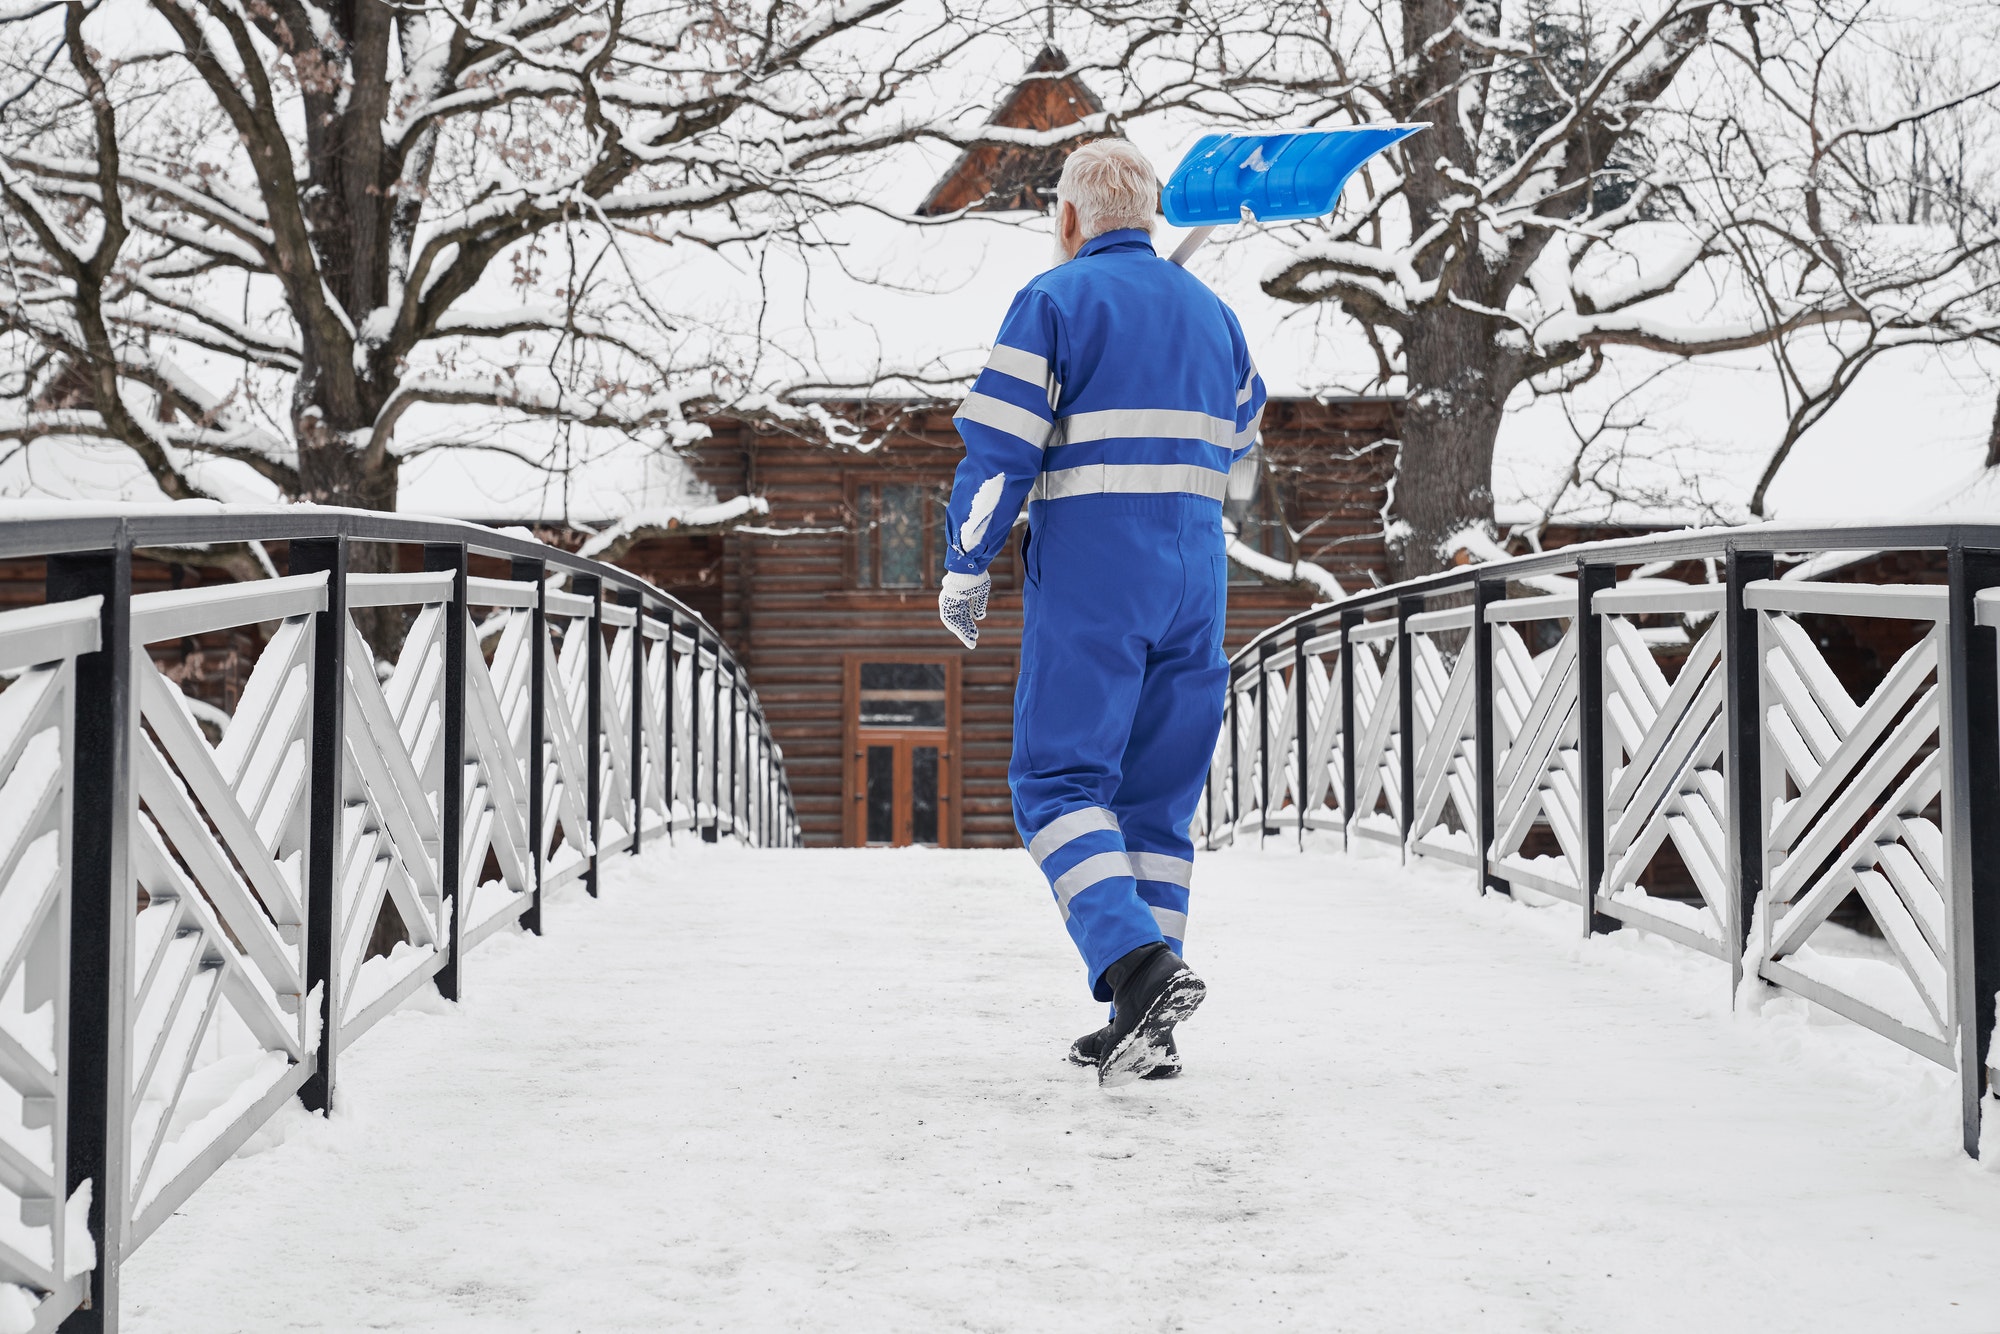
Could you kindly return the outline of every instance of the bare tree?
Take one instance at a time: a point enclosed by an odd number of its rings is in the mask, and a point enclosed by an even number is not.
[[[151,0],[144,6],[30,2],[0,13],[0,448],[67,440],[127,447],[167,498],[212,496],[218,461],[250,470],[281,497],[394,509],[402,464],[435,449],[510,451],[537,468],[560,466],[550,452],[508,443],[508,424],[544,423],[544,439],[604,429],[670,446],[698,434],[697,410],[783,411],[784,386],[752,377],[742,328],[717,327],[646,280],[663,247],[721,251],[804,239],[814,215],[853,199],[869,159],[931,127],[949,139],[955,109],[920,88],[981,30],[969,1],[865,0],[834,6],[775,0],[352,0]]]
[[[1795,191],[1799,235],[1768,226],[1733,228],[1724,240],[1765,324],[1778,325],[1806,300],[1839,317],[1768,344],[1787,396],[1787,422],[1748,498],[1749,513],[1764,517],[1770,488],[1802,436],[1827,415],[1876,359],[1888,353],[1974,339],[2000,346],[2000,154],[1991,145],[2000,124],[1991,97],[2000,80],[1991,50],[1913,15],[1902,23],[1871,22],[1870,5],[1808,6],[1749,32],[1758,42],[1728,49],[1754,76],[1769,122],[1761,135],[1744,131],[1697,142],[1725,209],[1770,223],[1783,213],[1768,206],[1769,185],[1746,189],[1745,182],[1778,178]]]
[[[1362,327],[1376,353],[1375,384],[1401,383],[1408,395],[1389,528],[1393,571],[1402,577],[1435,569],[1473,534],[1492,535],[1494,446],[1507,404],[1516,391],[1563,393],[1596,375],[1616,348],[1638,348],[1679,358],[1767,347],[1791,352],[1797,437],[1882,348],[1984,335],[1992,323],[1990,178],[1954,166],[1951,189],[1933,188],[1952,152],[1941,131],[1951,119],[1991,127],[2000,75],[1976,17],[1925,25],[1886,15],[1874,0],[1518,0],[1360,0],[1348,3],[1163,0],[1161,6],[1105,5],[1096,11],[1126,66],[1176,66],[1185,101],[1213,120],[1255,126],[1425,120],[1431,127],[1367,169],[1335,220],[1289,228],[1290,258],[1264,280],[1267,294],[1299,304],[1332,303]],[[1934,136],[1918,201],[1934,228],[1920,243],[1890,235],[1848,199],[1869,192],[1857,163],[1874,162],[1878,180],[1914,128]],[[1851,90],[1880,67],[1921,72],[1920,43],[1947,36],[1968,58],[1915,83],[1920,95],[1891,114],[1857,105]],[[1830,373],[1795,340],[1837,328],[1846,369]],[[1727,288],[1707,311],[1688,314],[1694,288]]]

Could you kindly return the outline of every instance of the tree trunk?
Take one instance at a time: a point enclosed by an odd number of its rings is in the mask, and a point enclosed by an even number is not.
[[[322,409],[308,407],[297,416],[301,502],[392,512],[396,511],[400,464],[391,453],[371,466],[364,453],[349,442],[366,434],[328,429]],[[373,650],[386,661],[393,661],[400,653],[410,618],[409,609],[394,607],[356,609],[350,616]],[[349,568],[352,573],[383,573],[395,570],[397,547],[388,543],[354,542],[349,550]]]
[[[1408,389],[1388,536],[1388,554],[1392,578],[1399,580],[1435,573],[1449,563],[1457,544],[1451,540],[1470,526],[1491,532],[1494,518],[1491,479],[1496,437],[1514,377],[1501,363],[1488,321],[1467,311],[1434,311],[1415,321],[1404,344]]]
[[[2000,399],[1996,399],[1995,415],[1986,451],[1985,465],[1990,468],[2000,465]]]

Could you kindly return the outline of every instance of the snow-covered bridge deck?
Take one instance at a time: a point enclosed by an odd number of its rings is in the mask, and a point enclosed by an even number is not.
[[[1733,1018],[1712,965],[1634,933],[1575,941],[1573,915],[1469,896],[1464,878],[1336,854],[1240,850],[1202,857],[1193,949],[1212,999],[1185,1031],[1186,1078],[1106,1093],[1060,1059],[1068,1038],[1097,1021],[1043,888],[1020,853],[751,851],[685,846],[607,862],[603,899],[553,901],[545,940],[506,935],[479,952],[462,1007],[421,999],[345,1057],[337,1113],[325,1123],[293,1106],[137,1251],[125,1270],[127,1331],[809,1329],[2000,1330],[2000,1179],[1954,1151],[1955,1084],[1947,1072],[1790,997]]]

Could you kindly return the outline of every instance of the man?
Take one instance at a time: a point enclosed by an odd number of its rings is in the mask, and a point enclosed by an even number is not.
[[[1076,1042],[1070,1059],[1095,1066],[1105,1087],[1179,1072],[1172,1028],[1202,1001],[1205,987],[1181,959],[1193,859],[1188,830],[1220,729],[1228,671],[1222,651],[1226,566],[1221,504],[1231,464],[1252,448],[1266,395],[1235,316],[1201,281],[1155,254],[1149,239],[1160,186],[1146,158],[1126,142],[1106,139],[1078,148],[1067,161],[1058,186],[1059,264],[1016,295],[987,364],[954,420],[966,446],[949,505],[947,571],[939,600],[942,621],[971,649],[986,611],[992,563],[1025,500],[1025,623],[1010,775],[1018,832],[1050,884],[1097,1000],[1112,1002],[1112,1023]]]

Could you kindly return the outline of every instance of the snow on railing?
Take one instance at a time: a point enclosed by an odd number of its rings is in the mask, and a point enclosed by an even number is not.
[[[1245,838],[1328,830],[1469,870],[1484,892],[1534,892],[1575,904],[1584,934],[1635,926],[1727,963],[1733,992],[1748,978],[1794,993],[1959,1073],[1965,1151],[1977,1156],[2000,976],[2000,525],[1938,524],[1712,530],[1612,541],[1464,568],[1324,604],[1264,632],[1233,657],[1229,706],[1193,834],[1210,849]],[[1937,583],[1813,582],[1784,576],[1851,551],[1915,554],[1945,580]],[[1887,670],[1868,669],[1859,645],[1871,643]]]
[[[795,846],[799,834],[781,753],[736,659],[702,617],[627,571],[469,524],[327,509],[168,506],[99,510],[35,507],[0,515],[0,558],[46,557],[46,605],[0,613],[0,1329],[115,1328],[120,1263],[289,1098],[328,1108],[340,1052],[425,985],[457,999],[465,953],[514,922],[539,935],[544,897],[578,881],[594,896],[599,858],[680,832],[762,846]],[[243,542],[288,543],[288,574],[235,584],[133,594],[133,552]],[[192,698],[156,663],[154,646],[269,628],[232,712]],[[421,548],[422,573],[351,573],[350,558],[362,542]],[[353,613],[388,608],[408,618],[394,661],[379,661]],[[495,557],[506,578],[470,573]]]

